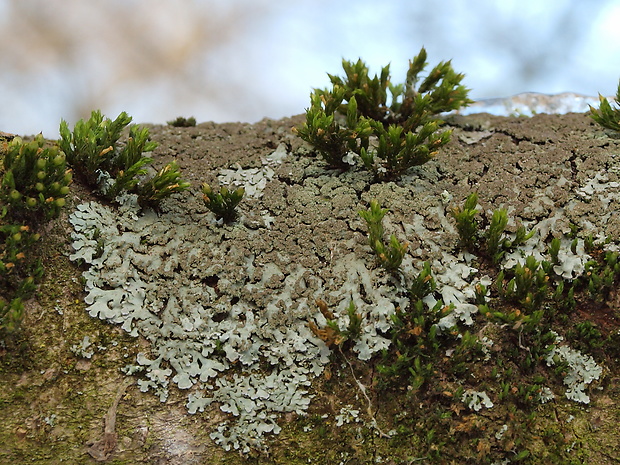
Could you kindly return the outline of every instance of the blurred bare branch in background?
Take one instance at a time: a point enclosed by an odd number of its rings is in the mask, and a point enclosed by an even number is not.
[[[559,0],[547,3],[536,0],[469,1],[443,0],[441,8],[429,8],[428,2],[393,0],[141,0],[0,0],[0,131],[24,134],[42,131],[49,137],[56,136],[60,117],[71,124],[98,108],[111,118],[126,110],[138,122],[163,122],[179,116],[194,116],[200,121],[256,121],[264,117],[278,118],[304,112],[312,88],[329,85],[326,73],[339,73],[341,60],[363,58],[373,73],[389,62],[394,76],[404,76],[409,58],[424,44],[433,60],[453,59],[455,67],[467,74],[464,83],[472,89],[472,98],[505,97],[523,92],[555,93],[568,91],[594,95],[615,92],[619,71],[614,67],[620,58],[620,8],[614,0]]]
[[[218,53],[223,47],[231,44],[241,34],[249,21],[255,21],[267,12],[266,2],[205,2],[186,0],[171,2],[163,0],[94,1],[66,0],[0,1],[0,55],[2,59],[0,125],[7,125],[15,116],[34,117],[37,112],[45,112],[52,101],[61,100],[62,115],[49,115],[57,125],[60,116],[71,122],[89,116],[91,110],[99,108],[119,112],[132,100],[140,99],[151,109],[179,109],[181,102],[204,102],[205,107],[230,104],[230,96],[240,103],[249,100],[248,90],[238,82],[224,77],[227,73],[227,54]],[[39,95],[40,106],[34,107],[32,91]]]

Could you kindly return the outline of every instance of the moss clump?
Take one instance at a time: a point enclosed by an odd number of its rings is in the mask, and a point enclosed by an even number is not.
[[[380,76],[370,77],[368,67],[360,59],[355,63],[343,60],[344,78],[331,75],[332,89],[316,90],[311,94],[311,104],[306,113],[306,122],[294,130],[304,140],[312,144],[331,168],[346,170],[356,163],[356,154],[364,167],[373,173],[378,180],[388,180],[398,178],[410,168],[425,163],[434,157],[440,148],[450,141],[451,130],[439,131],[443,122],[437,115],[468,105],[471,101],[467,97],[469,90],[460,84],[465,75],[454,72],[450,61],[438,63],[418,85],[419,75],[427,65],[426,52],[423,47],[419,54],[410,61],[405,83],[393,85],[390,80],[389,65],[382,68]]]
[[[181,180],[178,166],[174,162],[167,165],[152,178],[145,180],[146,166],[153,162],[152,158],[144,157],[142,153],[151,152],[157,147],[157,143],[150,140],[149,129],[136,126],[130,126],[128,138],[123,145],[119,143],[123,131],[133,119],[123,111],[115,120],[105,119],[100,111],[93,111],[88,121],[80,120],[76,124],[72,133],[69,129],[68,124],[63,120],[60,125],[60,146],[67,155],[67,159],[81,178],[99,194],[109,200],[114,200],[119,195],[124,192],[137,194],[140,204],[155,207],[165,198],[176,192],[181,192],[189,187],[189,183]]]
[[[66,169],[65,155],[56,147],[45,146],[45,140],[39,135],[30,142],[24,142],[19,136],[4,144],[0,166],[0,338],[11,337],[16,334],[22,320],[24,311],[23,301],[31,296],[37,282],[43,274],[43,268],[40,260],[33,251],[33,246],[40,238],[37,228],[44,221],[57,216],[64,205],[72,178],[71,171]]]

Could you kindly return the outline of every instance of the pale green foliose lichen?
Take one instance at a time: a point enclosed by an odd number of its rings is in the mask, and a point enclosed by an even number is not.
[[[565,395],[569,400],[586,404],[590,403],[590,398],[585,392],[589,384],[599,379],[602,374],[603,370],[601,366],[597,364],[591,356],[583,354],[565,345],[560,345],[552,348],[546,359],[548,366],[553,366],[560,362],[567,362],[569,369],[563,381],[567,388]],[[556,342],[560,342],[563,339],[558,337]]]
[[[74,228],[72,260],[80,260],[89,266],[84,275],[89,315],[116,324],[133,336],[141,336],[150,342],[150,351],[139,354],[135,363],[126,367],[126,374],[140,374],[139,389],[153,392],[166,402],[171,384],[187,393],[187,409],[192,414],[216,405],[231,418],[217,427],[210,436],[226,449],[264,448],[264,434],[278,434],[278,414],[289,412],[304,414],[311,400],[310,389],[312,379],[322,373],[332,351],[307,327],[310,319],[323,326],[327,321],[314,304],[316,298],[329,298],[341,329],[347,329],[347,310],[352,300],[362,319],[361,335],[354,341],[353,352],[364,361],[391,345],[387,336],[396,306],[404,308],[409,304],[406,277],[394,284],[368,258],[352,252],[339,253],[329,264],[330,278],[323,278],[323,269],[313,269],[286,259],[286,250],[280,251],[280,263],[266,261],[251,249],[252,232],[240,221],[231,231],[240,239],[224,240],[207,214],[202,217],[180,205],[160,214],[140,210],[135,198],[126,196],[115,209],[93,202],[84,203],[69,217]],[[479,316],[474,300],[476,284],[490,285],[490,277],[479,275],[473,255],[461,251],[455,254],[444,235],[456,233],[445,197],[429,200],[426,217],[414,212],[401,223],[388,225],[401,241],[415,236],[421,245],[404,256],[401,276],[418,276],[423,256],[429,256],[437,290],[423,300],[430,309],[440,300],[454,310],[439,322],[439,330],[472,325]],[[256,169],[221,170],[220,184],[243,184],[250,201],[259,201],[267,184],[275,179],[275,168],[287,154],[282,145]],[[533,254],[537,260],[546,259],[545,242],[552,232],[569,232],[561,210],[553,216],[525,226],[537,229],[531,240],[503,258],[502,267],[510,268]],[[575,361],[567,397],[583,401],[587,384],[600,375],[600,367],[559,347],[554,355]],[[563,240],[556,272],[568,280],[579,276],[588,257],[580,240],[574,254],[567,240]],[[493,406],[487,394],[470,392],[462,399],[474,409]],[[269,228],[281,219],[272,215],[259,228]],[[345,251],[355,247],[355,238],[340,244]],[[424,227],[429,216],[441,231]],[[331,189],[341,189],[333,179]],[[553,395],[545,390],[545,400]]]

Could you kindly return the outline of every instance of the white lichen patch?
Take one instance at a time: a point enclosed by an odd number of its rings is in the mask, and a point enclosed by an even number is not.
[[[591,199],[596,193],[599,199],[605,203],[607,203],[613,198],[617,198],[620,194],[617,190],[620,186],[620,183],[615,181],[610,181],[607,172],[598,172],[593,178],[588,180],[585,184],[577,189],[577,194],[586,199]],[[605,192],[608,191],[612,191],[614,195],[611,197],[604,196],[601,192]]]
[[[551,231],[557,229],[556,225],[560,218],[557,216],[540,221],[539,223],[527,226],[534,230],[534,235],[524,244],[513,251],[505,255],[502,262],[503,269],[510,269],[519,264],[523,266],[528,256],[532,256],[539,262],[545,260],[550,261],[551,259],[547,252],[547,245],[544,240],[549,236]],[[585,269],[585,263],[592,257],[586,252],[583,239],[577,239],[576,246],[573,252],[572,242],[574,241],[563,235],[560,239],[560,248],[558,254],[558,264],[554,265],[554,272],[568,282],[582,275]]]
[[[243,168],[237,163],[235,169],[221,169],[218,178],[220,185],[233,186],[240,186],[244,187],[246,197],[260,198],[268,182],[272,180],[275,174],[274,167],[281,163],[287,154],[286,146],[281,143],[273,153],[262,159],[262,168]]]
[[[255,264],[257,281],[232,273],[239,268],[223,271],[230,257],[218,252],[211,233],[203,226],[180,227],[164,217],[149,215],[140,216],[132,209],[120,213],[94,202],[79,206],[70,219],[74,227],[74,260],[82,260],[91,266],[84,274],[89,315],[120,325],[133,336],[141,335],[152,343],[150,354],[138,354],[137,364],[126,369],[128,373],[144,372],[138,383],[142,391],[153,391],[165,402],[170,383],[191,392],[188,402],[190,413],[201,409],[213,402],[219,403],[221,410],[237,418],[236,422],[217,431],[215,439],[223,445],[243,449],[260,446],[262,435],[267,432],[277,432],[275,412],[301,412],[307,408],[310,398],[306,389],[310,377],[320,373],[328,360],[329,349],[306,328],[310,313],[306,298],[295,299],[290,295],[306,270],[300,267],[279,284],[277,280],[285,275],[272,264],[260,267]],[[222,287],[245,288],[249,296],[268,285],[273,288],[269,296],[263,296],[268,305],[260,308],[248,297],[233,303],[230,296],[220,296],[213,286],[208,285],[209,276],[216,276]],[[248,257],[239,255],[242,268]],[[232,378],[220,375],[234,371]],[[265,372],[264,363],[271,367]]]
[[[567,362],[569,369],[563,381],[567,388],[565,395],[570,400],[586,404],[590,403],[590,398],[585,392],[589,384],[598,379],[602,374],[602,367],[596,363],[592,357],[581,353],[565,345],[561,345],[553,348],[548,355],[546,359],[548,366],[553,366],[561,362]]]
[[[343,257],[334,267],[334,274],[346,279],[341,283],[329,282],[330,286],[337,286],[336,290],[329,292],[333,300],[340,302],[334,314],[341,316],[338,320],[340,328],[344,331],[348,324],[348,317],[346,317],[346,310],[352,300],[362,317],[364,322],[361,336],[357,339],[353,349],[361,360],[368,360],[376,353],[389,346],[390,341],[379,333],[388,331],[390,327],[390,318],[395,312],[394,301],[403,306],[407,305],[408,299],[400,292],[392,286],[377,286],[381,281],[380,271],[376,269],[369,269],[367,262],[351,253]],[[317,319],[321,318],[316,314]]]
[[[483,361],[489,361],[491,358],[491,351],[493,347],[494,343],[494,341],[485,336],[484,336],[479,339],[480,348],[484,356]]]
[[[480,411],[484,407],[488,409],[492,408],[494,404],[486,393],[487,392],[481,391],[481,392],[468,389],[463,394],[461,400],[466,404],[468,408],[476,411]]]
[[[354,422],[360,422],[361,420],[359,415],[360,413],[359,409],[355,409],[350,405],[341,408],[338,414],[335,418],[336,420],[336,426],[343,426],[344,424],[348,424]]]
[[[84,336],[83,340],[78,344],[72,345],[70,348],[71,352],[80,357],[88,359],[91,359],[95,352],[93,344],[90,340],[90,336]]]
[[[495,434],[495,438],[498,440],[501,440],[506,432],[508,431],[508,426],[507,424],[503,424],[499,431],[498,430]]]
[[[475,294],[475,286],[480,280],[476,275],[478,270],[468,265],[464,256],[461,252],[456,256],[443,252],[440,259],[434,260],[431,267],[437,286],[436,294],[430,294],[423,299],[428,308],[433,308],[440,297],[444,305],[450,305],[453,311],[439,321],[438,326],[440,330],[447,330],[461,324],[471,326],[474,322],[474,315],[479,312],[477,306],[471,303]]]
[[[223,447],[244,450],[263,447],[264,433],[278,433],[277,414],[289,412],[303,413],[309,405],[311,379],[321,374],[329,360],[330,350],[308,327],[308,322],[321,316],[314,303],[316,298],[325,297],[334,303],[333,312],[343,317],[341,323],[347,325],[346,309],[352,299],[363,318],[362,334],[354,348],[360,358],[366,360],[391,343],[384,335],[396,305],[407,305],[403,291],[387,285],[384,273],[353,253],[334,259],[332,277],[326,280],[320,276],[321,272],[288,260],[279,252],[275,262],[266,260],[259,254],[248,253],[243,240],[223,241],[219,227],[205,219],[197,224],[183,221],[173,214],[140,213],[134,202],[116,210],[95,202],[80,204],[71,217],[74,252],[70,258],[91,265],[84,273],[87,309],[91,316],[119,325],[131,335],[143,337],[151,343],[150,351],[139,354],[135,363],[124,368],[127,374],[140,374],[138,384],[142,392],[152,391],[165,403],[171,385],[188,392],[187,411],[195,413],[215,404],[232,419],[219,426],[211,437]],[[239,226],[230,234],[255,234]]]
[[[539,400],[542,404],[546,403],[554,399],[556,397],[555,396],[551,390],[551,389],[547,387],[543,387],[540,392],[538,396]]]

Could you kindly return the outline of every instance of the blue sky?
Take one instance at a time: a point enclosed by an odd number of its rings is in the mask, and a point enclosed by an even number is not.
[[[465,82],[474,98],[504,97],[523,92],[557,93],[567,91],[591,95],[614,95],[620,76],[620,5],[610,0],[542,2],[538,0],[471,1],[444,0],[435,7],[424,1],[244,0],[215,1],[185,0],[90,0],[0,0],[0,49],[3,59],[0,81],[0,131],[27,134],[42,132],[49,137],[56,137],[61,117],[71,124],[97,107],[111,118],[125,110],[138,122],[162,123],[177,116],[194,116],[200,121],[257,121],[264,117],[279,118],[304,112],[311,88],[328,86],[327,73],[340,74],[341,60],[362,58],[374,73],[390,62],[395,83],[403,79],[409,60],[425,45],[431,65],[451,58],[455,69],[466,74]]]

